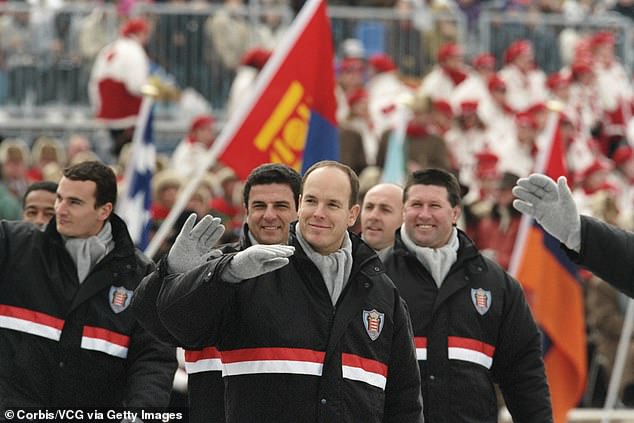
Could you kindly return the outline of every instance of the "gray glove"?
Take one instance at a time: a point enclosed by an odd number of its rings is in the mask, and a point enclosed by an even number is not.
[[[187,219],[169,252],[167,257],[168,269],[170,273],[183,273],[206,262],[211,257],[216,257],[222,254],[219,250],[212,249],[224,232],[225,228],[221,223],[221,219],[208,215],[204,217],[194,226],[197,217],[196,213],[192,213]]]
[[[559,177],[557,183],[546,175],[540,174],[533,174],[526,178],[520,178],[512,191],[517,198],[513,202],[513,206],[519,211],[534,217],[541,226],[550,234],[562,242],[569,248],[578,252],[581,244],[580,231],[581,233],[580,218],[574,199],[564,176]]]
[[[235,255],[224,270],[222,274],[222,279],[227,282],[235,283],[261,275],[278,269],[286,265],[289,261],[288,257],[294,254],[295,249],[293,246],[281,245],[268,245],[258,244],[249,247]]]

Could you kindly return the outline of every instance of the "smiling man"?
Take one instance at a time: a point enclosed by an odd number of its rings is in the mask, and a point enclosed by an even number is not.
[[[403,189],[399,185],[388,183],[381,183],[369,189],[364,198],[361,210],[361,216],[362,238],[367,244],[375,250],[382,260],[393,245],[394,241],[395,232],[402,224],[402,204]]]
[[[0,409],[11,407],[164,407],[168,405],[171,383],[176,366],[175,351],[156,340],[140,326],[129,307],[135,289],[144,275],[153,270],[153,263],[134,247],[124,222],[113,213],[117,192],[116,176],[108,166],[97,162],[83,162],[65,169],[57,190],[54,204],[55,216],[42,232],[29,223],[0,221],[0,352]]]
[[[253,245],[239,252],[212,259],[197,268],[164,277],[157,303],[160,318],[169,332],[182,344],[208,343],[217,347],[223,371],[227,423],[266,421],[281,423],[310,422],[377,422],[422,423],[422,409],[419,378],[409,319],[405,306],[375,253],[348,229],[355,221],[359,212],[358,197],[359,184],[357,176],[349,167],[335,161],[322,161],[312,166],[303,177],[298,223],[292,227],[288,245]]]
[[[503,271],[499,265],[480,254],[473,242],[455,226],[461,213],[460,185],[452,174],[440,169],[428,169],[414,172],[404,189],[403,226],[397,231],[394,248],[384,260],[388,274],[409,306],[413,326],[422,384],[425,420],[437,423],[497,422],[497,407],[494,383],[498,383],[514,421],[545,423],[552,422],[550,399],[542,360],[541,337],[518,282]]]
[[[221,237],[225,227],[208,215],[193,227],[196,216],[192,214],[177,241],[172,248],[174,252],[183,250],[183,260],[179,260],[173,253],[159,263],[159,269],[145,279],[137,291],[133,307],[141,323],[163,341],[185,348],[185,370],[187,374],[187,388],[189,407],[189,422],[194,423],[225,423],[224,394],[225,390],[219,353],[215,344],[183,344],[176,340],[160,323],[156,310],[156,300],[163,276],[167,273],[182,273],[207,261],[211,248],[215,248],[215,241]],[[245,222],[239,242],[218,247],[216,255],[235,253],[253,245],[286,244],[289,238],[290,225],[297,217],[301,184],[301,177],[296,171],[285,165],[274,163],[267,163],[256,168],[248,175],[243,191],[243,206],[245,210]],[[202,239],[208,248],[193,248],[183,243],[186,238],[195,243]],[[208,221],[210,225],[204,230],[200,230]],[[195,233],[199,234],[199,239],[191,236]]]

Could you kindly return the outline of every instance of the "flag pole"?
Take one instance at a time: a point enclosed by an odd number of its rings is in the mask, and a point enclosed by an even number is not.
[[[244,107],[237,108],[235,113],[231,116],[218,137],[207,152],[202,165],[196,171],[180,194],[171,210],[151,240],[144,252],[148,257],[153,257],[169,234],[174,224],[202,179],[207,169],[216,163],[218,156],[224,151],[252,110],[260,96],[273,78],[277,69],[285,59],[287,52],[300,36],[302,28],[310,18],[314,11],[324,0],[308,0],[304,5],[285,34],[280,44],[276,46],[271,57],[257,77],[254,88],[244,101]]]
[[[557,106],[552,106],[547,119],[544,131],[543,146],[539,148],[534,167],[534,172],[542,173],[546,172],[547,161],[549,157],[554,135],[557,129],[559,117]],[[519,271],[519,266],[524,255],[524,249],[530,228],[533,222],[533,218],[523,213],[521,218],[510,260],[508,273],[516,278]]]

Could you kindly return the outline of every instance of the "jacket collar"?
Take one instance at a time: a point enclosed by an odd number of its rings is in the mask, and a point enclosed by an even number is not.
[[[479,258],[482,261],[482,257],[480,253],[477,249],[473,241],[462,230],[457,228],[458,233],[459,245],[457,260],[453,267],[459,266],[468,261]],[[396,232],[394,248],[393,250],[395,255],[408,256],[416,257],[414,253],[409,251],[405,246],[402,240],[401,233],[401,228],[398,228]]]
[[[352,232],[348,231],[352,244],[352,248],[353,266],[351,272],[351,278],[358,271],[360,271],[368,276],[372,276],[379,273],[384,273],[385,270],[383,264],[373,249],[363,242],[360,236]],[[297,236],[295,230],[295,225],[297,221],[293,221],[291,225],[289,233],[289,245],[294,245],[296,249],[295,253],[307,259],[308,259],[297,240]]]
[[[125,223],[119,216],[113,213],[110,217],[110,222],[112,226],[112,234],[115,247],[112,253],[110,253],[120,257],[134,254],[135,248],[134,244],[130,236]],[[57,242],[61,243],[63,246],[63,240],[56,227],[56,219],[54,216],[45,229],[45,233]]]

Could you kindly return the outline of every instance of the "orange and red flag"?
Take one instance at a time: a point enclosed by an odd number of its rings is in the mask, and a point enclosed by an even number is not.
[[[577,269],[560,247],[559,241],[547,233],[529,215],[524,215],[516,241],[510,266],[510,272],[522,285],[535,318],[543,334],[544,362],[552,400],[554,423],[564,423],[569,410],[577,405],[582,397],[586,387],[587,365],[583,291],[577,276]],[[560,134],[559,113],[552,111],[545,129],[548,141],[541,149],[538,156],[535,171],[547,175],[555,180],[560,176],[567,174],[564,158],[564,152]]]

